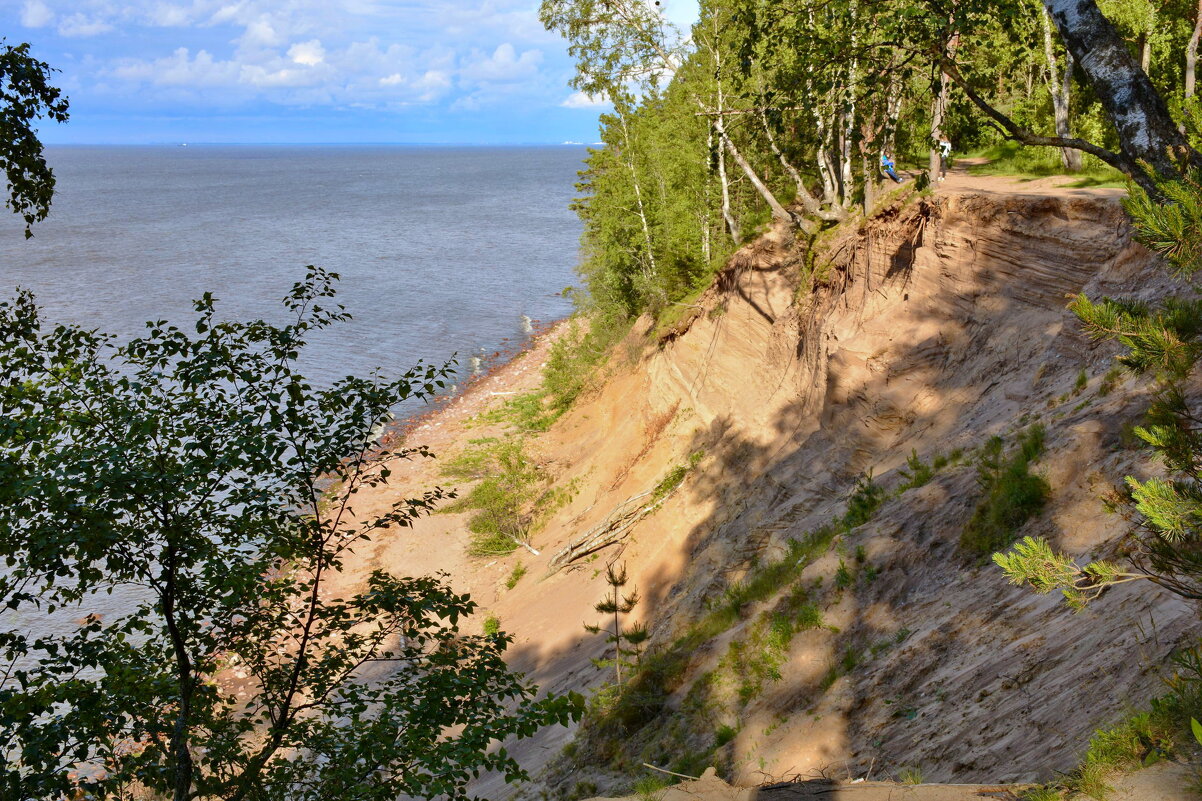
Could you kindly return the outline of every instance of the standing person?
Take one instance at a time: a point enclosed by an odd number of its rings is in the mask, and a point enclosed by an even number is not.
[[[882,172],[897,183],[901,183],[902,179],[898,177],[895,171],[895,166],[894,162],[887,153],[882,152],[880,159]]]
[[[941,136],[938,142],[938,148],[940,156],[940,173],[938,177],[938,181],[943,181],[946,177],[948,166],[950,162],[950,155],[952,148],[950,141],[945,136]]]

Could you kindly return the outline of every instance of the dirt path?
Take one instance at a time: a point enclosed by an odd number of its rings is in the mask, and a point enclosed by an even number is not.
[[[1125,193],[1125,189],[1114,187],[1074,187],[1073,184],[1081,180],[1075,177],[1062,175],[1034,179],[1002,175],[974,175],[969,173],[969,168],[986,163],[986,158],[962,158],[956,160],[944,181],[938,183],[936,191],[940,194],[968,194],[1006,196],[1083,197],[1106,197],[1121,198]]]

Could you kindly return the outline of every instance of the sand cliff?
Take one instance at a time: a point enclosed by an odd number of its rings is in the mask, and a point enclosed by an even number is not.
[[[347,580],[378,564],[403,574],[446,570],[516,636],[511,662],[549,690],[595,690],[608,676],[590,662],[604,652],[603,636],[584,632],[605,589],[599,567],[619,558],[643,598],[633,615],[651,628],[653,645],[670,642],[734,581],[841,513],[857,479],[869,471],[886,489],[898,486],[907,456],[965,453],[926,484],[890,499],[804,571],[824,625],[792,636],[778,678],[749,700],[732,700],[730,689],[699,690],[698,684],[777,598],[741,609],[738,623],[695,650],[658,723],[629,732],[628,749],[660,765],[680,751],[712,748],[715,727],[728,724],[736,733],[716,753],[732,783],[749,786],[796,776],[893,777],[908,766],[929,782],[1017,782],[1045,780],[1077,763],[1093,731],[1162,691],[1158,672],[1170,652],[1196,632],[1197,610],[1167,594],[1121,586],[1078,615],[1057,600],[1007,585],[998,569],[964,558],[956,544],[979,494],[970,454],[994,434],[1010,440],[1034,422],[1046,427],[1047,453],[1034,465],[1053,488],[1049,507],[1020,533],[1041,535],[1078,556],[1106,553],[1122,538],[1127,522],[1103,513],[1100,497],[1127,475],[1153,469],[1128,432],[1147,401],[1146,389],[1134,380],[1103,379],[1116,350],[1084,339],[1065,305],[1071,294],[1157,297],[1168,285],[1145,251],[1133,243],[1115,191],[1076,192],[957,177],[934,196],[899,204],[821,244],[812,256],[790,232],[777,228],[742,250],[674,330],[653,336],[641,321],[584,398],[532,447],[539,461],[573,497],[537,534],[538,558],[524,551],[494,561],[467,558],[464,515],[437,515],[377,543]],[[479,410],[536,385],[546,340],[410,433],[444,455],[492,429],[470,421]],[[557,799],[576,787],[621,788],[638,764],[563,757],[574,731],[547,731],[515,749],[539,780],[522,792]],[[549,573],[554,555],[697,452],[703,454],[678,491],[597,556]],[[405,493],[441,482],[436,464],[402,465],[389,491]],[[519,558],[531,572],[511,590],[503,582]],[[858,566],[852,582],[836,589],[835,574],[849,563]],[[500,800],[513,790],[485,782],[479,793]],[[706,714],[676,714],[702,696]],[[858,653],[851,668],[833,671],[851,649]]]

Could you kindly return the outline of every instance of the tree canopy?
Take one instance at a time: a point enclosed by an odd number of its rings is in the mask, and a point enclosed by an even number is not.
[[[0,610],[79,616],[99,594],[118,592],[128,608],[108,618],[88,614],[73,627],[43,626],[31,633],[0,623],[0,797],[19,801],[67,798],[123,799],[152,795],[189,799],[394,799],[399,796],[465,798],[468,779],[490,769],[517,780],[524,772],[499,743],[578,715],[578,697],[543,697],[504,664],[507,635],[469,636],[458,625],[477,605],[437,576],[410,578],[375,570],[361,590],[335,592],[330,582],[348,555],[374,538],[397,536],[449,493],[437,487],[416,498],[397,497],[378,515],[355,514],[354,503],[361,490],[388,484],[391,460],[430,457],[424,447],[380,448],[371,434],[401,401],[426,398],[442,387],[447,367],[421,364],[397,377],[347,377],[324,389],[311,385],[295,367],[311,334],[348,317],[333,300],[336,275],[314,268],[285,298],[286,323],[223,321],[211,294],[195,302],[196,318],[186,327],[151,321],[144,335],[126,343],[76,326],[46,326],[28,292],[0,304],[0,559]]]
[[[33,224],[44,219],[49,212],[55,185],[55,176],[44,157],[42,144],[34,127],[37,120],[44,117],[62,123],[68,120],[68,102],[59,89],[49,85],[53,67],[32,57],[29,43],[10,45],[0,39],[0,164],[4,171],[8,188],[5,205],[24,219],[26,239],[31,237]]]
[[[595,304],[621,316],[660,311],[700,290],[735,247],[771,219],[797,224],[805,235],[876,204],[883,192],[879,159],[886,154],[919,180],[938,179],[940,140],[962,153],[1012,142],[1043,149],[1026,157],[1032,163],[1063,162],[1064,168],[1131,177],[1154,195],[1156,176],[1172,177],[1200,165],[1196,59],[1201,23],[1195,3],[1177,2],[1162,7],[1139,0],[1047,0],[962,0],[950,5],[932,0],[892,0],[867,5],[859,0],[701,0],[699,21],[686,36],[669,25],[658,3],[641,0],[544,0],[541,20],[566,38],[577,63],[576,88],[611,99],[614,111],[602,118],[602,147],[591,151],[577,206],[585,222],[583,274]]]

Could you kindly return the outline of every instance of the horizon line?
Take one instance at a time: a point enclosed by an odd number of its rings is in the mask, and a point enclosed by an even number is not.
[[[541,141],[529,142],[402,142],[389,141],[369,142],[341,142],[337,141],[315,142],[297,142],[249,141],[245,142],[197,141],[185,141],[172,140],[151,142],[47,142],[44,147],[208,147],[239,146],[313,147],[317,146],[362,147],[381,146],[404,147],[589,147],[602,146],[603,142],[586,142],[574,141],[552,142]]]

